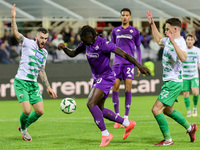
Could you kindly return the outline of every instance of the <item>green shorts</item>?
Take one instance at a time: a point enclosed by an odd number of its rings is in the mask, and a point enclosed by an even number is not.
[[[183,91],[189,91],[192,89],[190,88],[198,87],[199,89],[199,78],[194,78],[190,80],[187,80],[183,79]]]
[[[16,78],[15,77],[14,84],[14,88],[17,98],[20,103],[24,101],[29,101],[31,105],[32,104],[39,103],[37,102],[43,101],[43,99],[39,89],[38,83],[36,82],[23,80]]]
[[[178,102],[177,98],[178,96],[182,90],[183,84],[182,82],[166,81],[167,82],[163,82],[162,90],[158,98],[159,101],[166,105],[171,106],[173,105],[175,101]]]

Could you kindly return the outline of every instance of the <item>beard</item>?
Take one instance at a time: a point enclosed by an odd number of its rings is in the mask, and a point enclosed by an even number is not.
[[[37,44],[40,49],[43,48],[44,48],[44,42],[43,44],[41,43],[37,40]],[[41,45],[42,45],[42,46],[41,47]]]

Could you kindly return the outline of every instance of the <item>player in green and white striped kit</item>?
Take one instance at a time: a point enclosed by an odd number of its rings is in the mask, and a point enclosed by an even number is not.
[[[186,45],[185,40],[181,37],[180,32],[182,26],[181,21],[177,18],[170,18],[166,20],[166,29],[165,33],[166,37],[163,38],[159,32],[153,20],[151,13],[151,11],[147,11],[146,16],[151,27],[153,36],[158,44],[164,47],[162,60],[163,70],[163,83],[162,90],[152,109],[155,118],[159,126],[164,138],[165,139],[160,142],[153,145],[172,145],[174,144],[170,134],[168,123],[164,115],[164,114],[168,116],[174,120],[185,128],[189,134],[191,142],[195,142],[197,126],[196,124],[190,124],[184,117],[181,113],[174,109],[174,105],[177,100],[178,96],[182,90],[183,86],[182,77],[183,62],[187,59],[186,49]]]
[[[184,100],[187,110],[187,116],[185,117],[192,117],[190,116],[196,117],[197,115],[197,107],[199,96],[199,77],[198,68],[200,68],[200,49],[194,46],[195,41],[195,37],[191,34],[189,34],[186,36],[187,52],[187,58],[185,62],[184,61],[183,72],[183,90]],[[193,113],[191,113],[189,93],[190,90],[192,90],[194,107],[193,108]]]
[[[46,49],[44,49],[44,46],[47,41],[48,37],[48,32],[47,30],[43,28],[39,28],[35,37],[36,40],[30,40],[26,38],[21,34],[18,31],[15,19],[16,13],[15,9],[15,5],[14,3],[12,10],[12,31],[14,35],[18,42],[22,44],[22,53],[20,63],[17,74],[16,74],[14,83],[14,87],[17,98],[21,105],[23,111],[20,117],[20,121],[21,125],[18,129],[21,133],[22,134],[22,138],[26,141],[32,141],[32,137],[28,134],[27,129],[31,124],[35,122],[38,118],[42,116],[44,112],[43,103],[43,99],[41,94],[39,88],[37,81],[38,74],[39,74],[41,79],[47,90],[47,91],[52,98],[57,98],[56,94],[51,88],[48,81],[47,76],[45,72],[45,66],[47,55],[48,54]],[[32,113],[30,104],[33,106],[34,110]]]

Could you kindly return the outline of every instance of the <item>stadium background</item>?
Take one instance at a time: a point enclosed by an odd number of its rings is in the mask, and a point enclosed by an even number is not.
[[[0,49],[7,53],[7,61],[0,64],[1,71],[0,80],[0,100],[5,100],[16,99],[13,88],[13,80],[17,70],[20,56],[21,45],[18,45],[11,32],[10,24],[11,22],[11,9],[13,4],[16,3],[17,20],[18,30],[28,38],[33,39],[37,29],[40,27],[46,27],[50,32],[50,36],[46,47],[49,52],[48,61],[46,67],[47,75],[54,90],[56,90],[59,97],[60,98],[66,97],[83,98],[87,97],[91,83],[91,72],[87,63],[86,60],[85,54],[81,54],[72,60],[60,51],[57,50],[57,44],[63,41],[71,48],[75,48],[80,41],[80,38],[78,32],[83,25],[87,24],[95,28],[99,34],[110,41],[110,34],[113,27],[121,25],[120,14],[120,10],[125,7],[131,8],[132,14],[131,25],[139,29],[141,36],[142,62],[145,63],[148,57],[155,65],[155,76],[148,77],[144,77],[141,75],[133,81],[133,86],[132,91],[133,95],[158,95],[162,84],[162,70],[161,63],[162,49],[156,45],[152,38],[149,26],[145,17],[146,10],[151,10],[158,28],[161,33],[163,33],[165,20],[170,17],[179,17],[183,23],[181,35],[184,36],[189,32],[196,35],[196,46],[200,47],[200,21],[200,10],[198,7],[200,4],[200,0],[192,0],[188,1],[184,0],[122,0],[124,1],[118,0],[78,0],[74,1],[66,0],[17,0],[13,1],[7,0],[0,0]],[[43,92],[44,88],[40,83],[41,90],[45,99],[49,98],[47,93]],[[120,96],[124,96],[123,94],[124,84],[122,83],[120,87]]]

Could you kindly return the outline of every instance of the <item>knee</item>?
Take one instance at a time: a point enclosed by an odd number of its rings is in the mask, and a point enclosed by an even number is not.
[[[89,110],[93,108],[95,105],[92,101],[88,100],[86,106],[87,104],[87,106]]]
[[[119,88],[118,88],[114,86],[113,85],[113,89],[112,87],[113,92],[119,92]]]
[[[131,87],[126,87],[125,89],[125,93],[130,92],[131,92]]]
[[[31,113],[31,109],[25,109],[23,112],[27,115],[29,115]]]
[[[195,96],[196,96],[200,93],[198,91],[194,91],[193,94]]]
[[[187,91],[185,92],[183,92],[183,94],[185,98],[189,97],[189,92]]]
[[[152,112],[155,116],[156,114],[157,110],[156,112],[157,109],[154,107],[152,108]]]
[[[44,114],[44,110],[42,109],[43,110],[38,110],[35,112],[39,115],[43,115]]]

